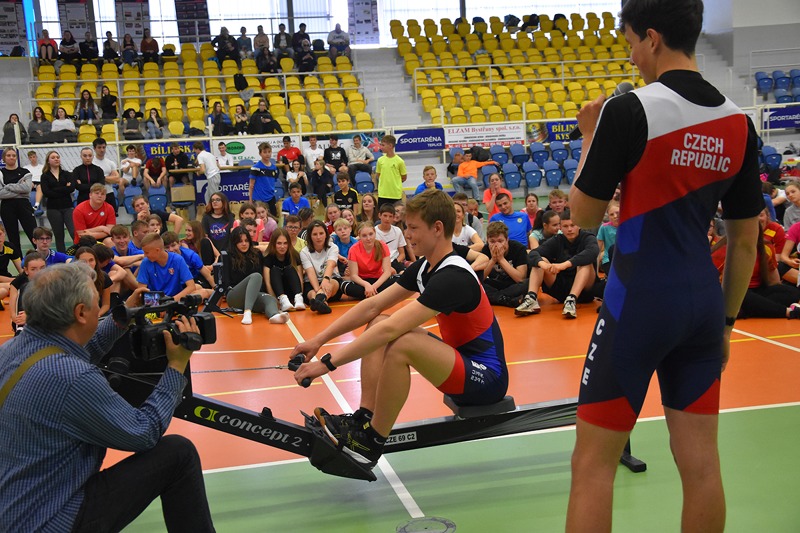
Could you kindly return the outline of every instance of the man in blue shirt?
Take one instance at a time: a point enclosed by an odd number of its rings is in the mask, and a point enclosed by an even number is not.
[[[214,531],[206,497],[199,457],[191,441],[176,435],[163,437],[186,382],[183,374],[192,352],[173,344],[170,335],[165,335],[168,365],[150,397],[136,409],[114,391],[97,364],[127,329],[108,317],[99,320],[99,301],[91,269],[81,262],[47,267],[30,282],[26,290],[27,325],[21,334],[0,347],[0,387],[16,382],[0,402],[0,531],[119,531],[136,518],[156,497],[160,497],[168,530]],[[130,457],[100,472],[105,454],[108,447],[136,452]],[[179,330],[200,333],[196,325],[184,317],[176,323]],[[138,306],[141,289],[127,303]],[[20,371],[24,361],[28,369]]]
[[[508,239],[517,241],[527,248],[529,248],[528,237],[532,229],[530,220],[526,213],[513,211],[513,206],[511,198],[506,193],[499,193],[496,198],[495,204],[499,211],[489,219],[491,223],[496,221],[503,222],[508,228]]]
[[[186,295],[194,293],[196,288],[192,275],[186,263],[180,256],[166,251],[161,235],[149,234],[143,240],[143,246],[144,258],[137,274],[138,287],[145,287],[149,291],[161,291],[179,301]]]
[[[261,160],[257,162],[251,167],[249,183],[250,188],[249,193],[249,199],[251,202],[260,201],[265,202],[273,216],[278,217],[275,193],[276,180],[278,177],[278,169],[271,157],[272,153],[272,148],[268,143],[264,142],[258,146]]]
[[[300,183],[292,183],[289,188],[290,197],[285,199],[282,204],[282,213],[284,220],[290,215],[297,215],[302,208],[311,208],[308,198],[302,197],[302,189]]]
[[[185,262],[196,284],[203,284],[196,290],[203,298],[207,298],[211,296],[211,290],[215,285],[212,273],[212,269],[210,265],[204,265],[200,256],[195,252],[186,247],[181,245],[179,237],[176,233],[170,231],[165,233],[162,237],[166,250],[182,258]]]

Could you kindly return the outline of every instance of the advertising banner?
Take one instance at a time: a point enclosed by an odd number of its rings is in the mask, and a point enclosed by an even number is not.
[[[444,129],[440,127],[438,128],[412,129],[403,129],[395,130],[394,134],[397,139],[396,152],[405,152],[429,150],[443,150],[445,147],[445,142]]]
[[[790,106],[783,108],[764,111],[764,129],[777,129],[790,128],[788,129],[800,128],[800,105],[795,106]]]
[[[522,123],[504,124],[468,124],[444,127],[446,148],[460,147],[465,148],[476,146],[488,147],[498,144],[507,147],[513,144],[519,144],[525,142],[525,131]]]

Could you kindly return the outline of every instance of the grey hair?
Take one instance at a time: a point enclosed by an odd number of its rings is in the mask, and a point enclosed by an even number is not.
[[[74,308],[81,303],[90,308],[98,296],[93,284],[96,274],[86,263],[76,261],[68,264],[57,264],[46,268],[36,275],[27,286],[23,294],[23,306],[26,312],[27,324],[34,327],[62,333],[75,322]]]

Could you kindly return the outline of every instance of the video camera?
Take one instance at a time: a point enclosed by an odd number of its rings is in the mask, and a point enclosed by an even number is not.
[[[135,308],[120,306],[113,309],[112,313],[115,320],[120,323],[127,323],[133,320],[134,324],[130,329],[131,346],[134,357],[146,361],[166,356],[166,345],[163,335],[163,331],[169,331],[175,344],[180,344],[189,350],[196,351],[204,344],[213,344],[216,340],[216,324],[214,316],[208,312],[197,312],[203,298],[197,295],[185,295],[181,302],[177,302],[159,292],[151,292],[143,294],[144,306]],[[193,317],[201,333],[180,332],[172,319],[178,316]],[[153,323],[150,316],[163,314],[161,322]]]

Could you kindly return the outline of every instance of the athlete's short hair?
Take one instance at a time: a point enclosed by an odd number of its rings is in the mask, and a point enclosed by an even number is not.
[[[505,223],[498,221],[490,222],[486,229],[486,233],[487,239],[492,237],[496,237],[501,235],[508,239],[508,228]]]
[[[557,198],[562,199],[567,199],[567,194],[563,191],[560,189],[552,189],[548,195],[548,198],[551,199]]]
[[[420,217],[429,227],[434,225],[435,221],[441,221],[443,225],[444,235],[447,239],[451,239],[454,231],[456,221],[454,204],[449,195],[440,190],[433,189],[425,191],[408,201],[406,205],[406,217],[416,215]]]
[[[702,27],[704,6],[702,0],[628,0],[624,4],[620,13],[620,26],[623,32],[627,26],[643,40],[646,36],[646,31],[651,28],[662,35],[665,45],[672,50],[680,51],[690,57],[694,54],[698,38]]]

